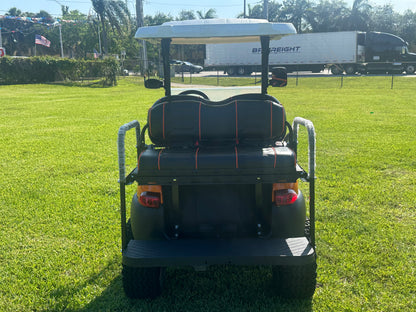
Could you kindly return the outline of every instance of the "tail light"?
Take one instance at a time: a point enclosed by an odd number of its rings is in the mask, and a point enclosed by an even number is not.
[[[274,193],[274,201],[277,206],[288,205],[292,204],[297,200],[298,196],[298,194],[292,189],[281,189],[279,190],[275,190]]]
[[[148,192],[145,191],[140,194],[139,199],[140,204],[146,207],[153,208],[159,208],[161,202],[160,193]]]
[[[163,205],[162,187],[159,185],[138,185],[137,194],[138,195],[140,204],[146,207],[155,208],[159,208],[162,203]]]

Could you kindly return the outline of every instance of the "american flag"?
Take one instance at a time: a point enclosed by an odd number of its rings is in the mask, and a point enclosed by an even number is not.
[[[50,47],[50,43],[52,43],[44,37],[40,35],[35,35],[35,44],[39,44],[47,47]]]

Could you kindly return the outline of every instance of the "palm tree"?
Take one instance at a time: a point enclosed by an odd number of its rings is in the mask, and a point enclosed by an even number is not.
[[[395,22],[401,18],[398,14],[394,12],[392,4],[387,4],[383,6],[377,6],[373,9],[372,18],[371,22],[370,29],[378,31],[391,33],[395,34],[399,34],[398,23]]]
[[[279,21],[280,14],[281,4],[275,1],[269,1],[268,4],[268,20],[276,22]],[[248,5],[248,12],[246,15],[247,18],[262,19],[264,18],[264,4],[257,4],[252,7],[249,3]],[[243,18],[244,17],[244,13],[240,13],[237,17],[239,18]]]
[[[104,53],[108,53],[108,26],[111,26],[112,31],[116,31],[121,35],[123,27],[127,28],[129,31],[130,25],[130,14],[125,2],[121,1],[107,0],[92,0],[93,10],[97,13],[100,24],[101,24],[102,40],[103,49]]]
[[[307,21],[309,16],[311,12],[311,3],[307,0],[285,0],[281,9],[280,13],[280,17],[282,21],[288,22],[292,23],[295,27],[298,33],[300,33],[307,29],[311,25],[308,25]]]
[[[350,15],[347,20],[348,30],[360,30],[364,31],[369,29],[369,23],[371,20],[371,11],[372,7],[367,0],[354,0]]]
[[[22,13],[23,12],[15,7],[11,8],[10,8],[8,12],[7,11],[6,16],[21,16]]]
[[[206,12],[198,11],[197,10],[198,17],[201,19],[211,19],[216,18],[216,10],[211,8]]]
[[[160,25],[166,22],[172,21],[173,19],[173,18],[170,14],[166,14],[158,12],[156,15],[152,16],[148,15],[144,17],[144,25],[151,26]]]
[[[252,7],[249,3],[248,6],[248,11],[246,14],[246,18],[253,18],[262,19],[263,17],[263,7],[261,4],[257,4]],[[244,17],[244,13],[239,13],[241,14],[237,15],[237,18],[242,18]]]
[[[182,10],[179,14],[177,18],[177,20],[192,20],[196,19],[196,15],[195,15],[194,11],[190,10]]]
[[[320,2],[312,8],[307,20],[311,26],[313,32],[321,32],[340,31],[344,30],[344,25],[345,17],[348,16],[349,11],[343,2],[336,0],[320,0]]]

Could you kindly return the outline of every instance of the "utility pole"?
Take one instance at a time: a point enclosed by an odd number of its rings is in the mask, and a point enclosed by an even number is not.
[[[137,27],[139,28],[144,26],[143,11],[143,4],[142,0],[136,0],[136,15]],[[148,68],[147,51],[146,44],[145,40],[142,40],[142,53],[143,65],[144,73],[147,73]]]
[[[268,0],[264,0],[263,3],[263,18],[267,20],[268,20]]]
[[[246,0],[244,0],[244,18],[246,18]]]
[[[97,21],[98,29],[98,35],[99,47],[100,59],[102,56],[102,49],[101,38],[100,23],[99,16],[98,18],[98,23]]]
[[[136,0],[136,17],[137,27],[139,28],[144,26],[143,15],[143,7],[142,0]]]
[[[64,56],[63,48],[62,33],[62,24],[60,23],[58,24],[59,28],[60,45],[61,51],[61,58],[65,57]],[[64,10],[65,6],[57,0],[52,0],[54,1],[59,5],[61,6],[62,14],[64,14]],[[68,7],[67,8],[68,10]]]
[[[64,56],[63,46],[62,33],[62,25],[61,23],[57,24],[59,25],[59,29],[60,41],[61,54],[61,58],[65,57]]]

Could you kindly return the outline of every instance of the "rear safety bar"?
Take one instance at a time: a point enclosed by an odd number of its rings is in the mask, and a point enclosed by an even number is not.
[[[140,136],[140,126],[139,121],[135,120],[125,124],[119,128],[117,144],[118,146],[118,153],[119,173],[120,195],[120,205],[121,221],[122,243],[122,251],[127,247],[126,224],[126,203],[125,188],[126,184],[125,165],[125,138],[126,132],[134,128],[136,129],[136,147],[139,148]],[[139,154],[137,151],[137,158]]]
[[[299,125],[303,126],[307,129],[308,135],[308,175],[307,180],[309,183],[309,191],[310,195],[309,206],[310,232],[310,241],[311,245],[315,248],[315,184],[316,152],[316,136],[314,127],[313,123],[309,120],[299,117],[295,117],[292,125],[294,137],[294,150],[297,156],[297,149],[298,137]]]
[[[310,230],[310,235],[311,245],[315,248],[315,162],[316,156],[315,145],[316,143],[315,130],[312,122],[300,117],[296,117],[293,122],[292,126],[294,135],[294,150],[297,155],[297,144],[299,128],[299,124],[303,126],[308,130],[308,175],[307,180],[309,183],[309,191],[310,195],[309,206]],[[120,194],[121,229],[122,231],[122,247],[123,251],[127,247],[126,234],[126,207],[125,188],[126,184],[125,165],[125,138],[126,132],[134,128],[136,129],[136,147],[139,148],[140,139],[141,137],[139,121],[135,120],[120,127],[118,134],[118,152],[119,172]],[[137,158],[139,154],[137,153]]]

